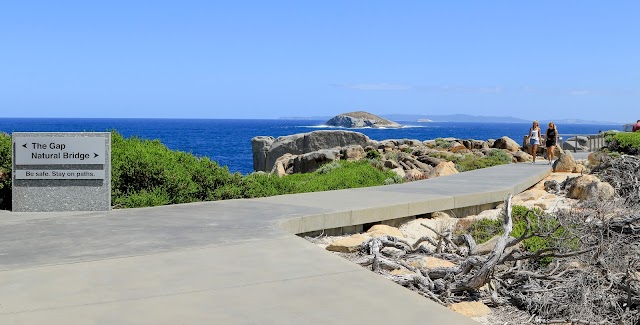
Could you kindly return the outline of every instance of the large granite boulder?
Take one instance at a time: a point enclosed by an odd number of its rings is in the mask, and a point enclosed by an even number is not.
[[[275,138],[271,136],[258,136],[251,139],[252,150],[253,154],[253,162],[254,170],[259,171],[267,171],[266,160],[267,154]]]
[[[493,148],[504,149],[513,152],[520,150],[520,146],[517,142],[510,138],[506,136],[504,136],[494,141],[496,142],[493,143]]]
[[[612,198],[615,193],[615,191],[612,186],[608,183],[600,181],[597,177],[590,175],[584,175],[577,178],[571,182],[567,190],[567,197],[581,200],[594,199],[602,201]]]
[[[331,149],[358,145],[364,148],[367,146],[377,147],[377,142],[370,139],[365,135],[357,132],[338,130],[321,130],[312,132],[279,137],[275,140],[271,137],[256,137],[252,139],[252,145],[254,161],[254,170],[270,172],[278,158],[287,153],[295,155],[300,155],[324,149]]]
[[[271,171],[271,173],[275,174],[280,177],[284,176],[288,174],[292,174],[294,171],[294,163],[297,156],[287,153],[277,159]]]
[[[515,151],[517,152],[512,152],[512,156],[516,159],[517,162],[530,162],[534,159],[533,158],[530,154],[523,151]]]
[[[556,172],[574,172],[576,169],[577,164],[572,154],[568,151],[564,151],[564,152],[553,164],[553,171]]]
[[[342,160],[343,159],[349,161],[355,161],[363,159],[365,155],[365,151],[361,145],[350,145],[352,146],[343,147],[340,152]]]
[[[459,173],[457,169],[456,170],[455,165],[453,162],[443,161],[432,169],[430,173],[428,174],[428,178],[432,178],[437,177],[450,175]]]
[[[294,161],[294,173],[307,173],[312,172],[319,168],[320,166],[340,159],[340,151],[337,149],[322,149],[320,150],[300,155],[298,155]]]
[[[398,128],[403,126],[397,123],[377,116],[367,112],[359,111],[357,112],[353,112],[341,114],[334,117],[327,121],[325,124],[330,126],[334,126],[350,128],[360,128],[364,127],[379,128],[383,127],[386,128]]]

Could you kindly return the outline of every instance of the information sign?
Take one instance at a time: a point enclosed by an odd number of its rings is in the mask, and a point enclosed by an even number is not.
[[[20,137],[15,139],[15,165],[53,165],[94,164],[105,164],[105,139],[100,137]]]

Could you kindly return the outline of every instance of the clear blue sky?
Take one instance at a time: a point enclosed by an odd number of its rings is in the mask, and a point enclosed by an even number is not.
[[[640,119],[640,1],[159,1],[6,1],[0,2],[0,117],[174,117],[197,118],[277,118],[283,116],[333,115],[359,109],[375,113],[453,114],[512,116],[528,119],[553,119],[576,118],[622,122]]]

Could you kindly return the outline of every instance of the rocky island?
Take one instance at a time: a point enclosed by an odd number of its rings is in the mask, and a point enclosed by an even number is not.
[[[325,125],[349,128],[361,128],[365,127],[376,128],[399,128],[403,126],[398,123],[388,120],[367,112],[361,111],[357,111],[338,115],[328,120]]]

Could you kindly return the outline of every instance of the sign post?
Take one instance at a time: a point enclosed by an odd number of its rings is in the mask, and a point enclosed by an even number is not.
[[[111,207],[110,179],[111,171],[111,145],[109,132],[82,132],[46,133],[15,132],[12,134],[13,162],[12,211],[108,211]]]

